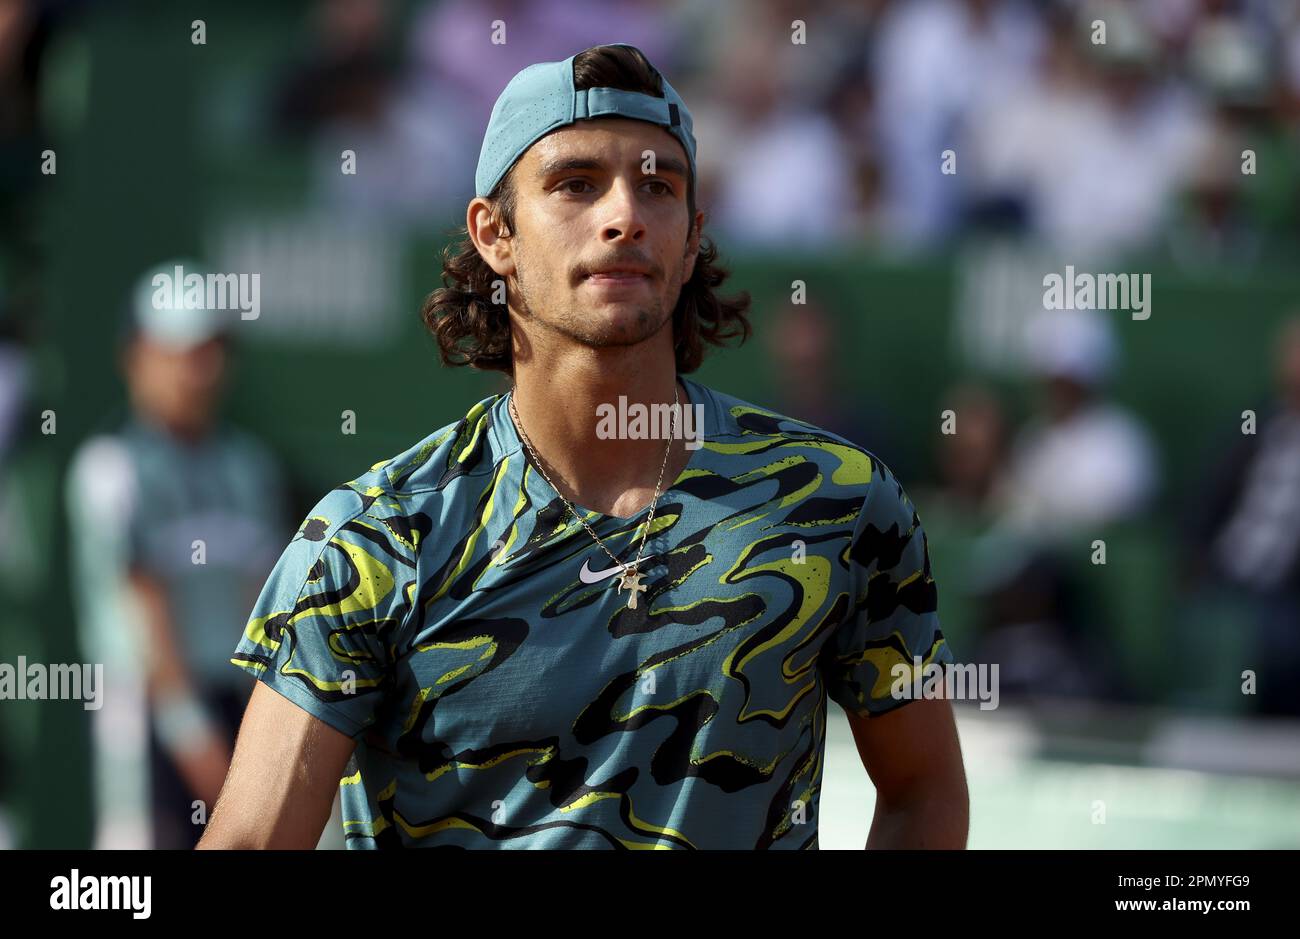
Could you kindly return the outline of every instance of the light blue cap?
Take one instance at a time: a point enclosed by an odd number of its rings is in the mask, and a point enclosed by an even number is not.
[[[664,98],[624,90],[602,87],[575,91],[573,71],[574,55],[562,61],[539,63],[524,68],[511,79],[495,103],[484,138],[476,172],[476,196],[487,197],[520,156],[535,142],[552,131],[580,120],[609,116],[642,120],[662,126],[680,140],[688,157],[692,181],[696,175],[696,146],[691,115],[680,97],[666,79],[662,80]],[[627,43],[610,43],[614,45],[636,48]]]
[[[193,302],[193,287],[187,289],[186,282],[195,277],[206,279],[207,269],[193,258],[177,258],[151,268],[138,278],[134,288],[132,300],[132,317],[135,328],[154,342],[176,350],[190,349],[227,332],[227,313],[207,307],[205,301]],[[205,290],[199,287],[199,296],[205,296]]]

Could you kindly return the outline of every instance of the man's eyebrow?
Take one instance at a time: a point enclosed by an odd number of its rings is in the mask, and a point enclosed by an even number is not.
[[[547,161],[538,170],[538,178],[544,179],[560,173],[583,170],[594,171],[601,171],[606,168],[604,163],[597,159],[586,157],[570,157],[566,158],[557,158]],[[655,165],[656,173],[647,175],[675,175],[683,179],[688,179],[688,170],[686,164],[677,158],[670,156],[656,157]]]
[[[569,158],[557,158],[546,162],[540,167],[537,174],[539,178],[545,178],[563,172],[579,170],[600,170],[604,168],[603,164],[598,160],[590,158],[573,157]]]
[[[688,170],[686,164],[674,157],[668,156],[666,157],[656,157],[656,174],[661,174],[665,173],[678,176],[684,180],[688,178]]]

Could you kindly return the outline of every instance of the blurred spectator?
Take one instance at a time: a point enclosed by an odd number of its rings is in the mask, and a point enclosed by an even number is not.
[[[83,648],[92,660],[105,664],[105,704],[94,713],[98,847],[191,847],[203,831],[194,799],[210,814],[223,779],[251,682],[228,662],[231,648],[282,545],[287,526],[281,475],[269,451],[255,439],[217,418],[230,341],[221,321],[225,312],[155,304],[150,272],[139,283],[121,352],[131,411],[118,428],[83,441],[74,456],[67,482],[69,524]]]
[[[380,112],[392,78],[392,69],[383,52],[383,40],[387,17],[386,0],[323,0],[314,9],[315,39],[307,47],[305,58],[290,69],[277,95],[275,115],[277,132],[309,135],[336,120],[374,121]]]
[[[1074,125],[1085,117],[1088,107],[1088,89],[1074,15],[1060,9],[1050,20],[1045,36],[1046,49],[1039,61],[1036,80],[1013,86],[996,99],[973,105],[962,143],[958,177],[962,180],[966,223],[1008,231],[1040,234],[1042,202],[1050,197],[1051,186],[1060,183],[1061,167],[1068,159]]]
[[[850,177],[848,190],[842,199],[851,229],[875,244],[888,234],[883,206],[881,146],[871,117],[875,107],[874,89],[869,82],[869,68],[855,61],[854,66],[841,71],[831,86],[827,96],[827,113],[836,126],[844,150],[843,157]]]
[[[314,9],[315,34],[306,56],[282,79],[273,112],[279,134],[300,138],[310,145],[315,199],[332,210],[396,221],[440,220],[454,209],[461,209],[471,187],[462,183],[472,166],[454,97],[447,89],[431,89],[405,78],[386,50],[390,15],[387,0],[323,0]],[[351,167],[344,173],[343,152],[352,152]]]
[[[700,173],[706,183],[702,201],[711,208],[721,239],[734,248],[796,245],[805,251],[839,243],[861,231],[860,208],[854,198],[858,188],[850,148],[831,115],[820,106],[821,89],[806,89],[796,77],[817,72],[828,64],[820,61],[821,47],[790,43],[788,22],[762,16],[749,26],[739,25],[719,51],[719,63],[709,92],[716,97],[696,119],[709,144]],[[810,66],[813,56],[819,57],[817,69]]]
[[[1030,321],[1026,336],[1029,368],[1041,379],[1041,413],[1018,434],[1012,449],[1009,477],[1000,514],[1005,525],[1028,534],[1050,538],[1083,526],[1096,527],[1125,519],[1145,509],[1154,491],[1157,474],[1154,448],[1144,427],[1128,412],[1105,398],[1104,385],[1115,360],[1114,341],[1106,315],[1086,310],[1046,310]]]
[[[973,660],[999,663],[1004,694],[1115,699],[1127,695],[1110,642],[1100,627],[1107,612],[1089,593],[1077,560],[1091,538],[1104,534],[1104,527],[1134,516],[1147,506],[1157,480],[1154,450],[1143,427],[1125,411],[1104,399],[1103,384],[1116,357],[1108,320],[1091,310],[1048,310],[1029,321],[1026,348],[1030,368],[1042,381],[1041,411],[1015,436],[1005,476],[995,470],[995,421],[985,417],[987,442],[979,443],[980,419],[975,420],[976,440],[959,446],[974,450],[974,458],[955,467],[969,473],[968,487],[987,493],[993,521],[972,546],[973,557],[964,581],[976,604]]]
[[[1118,255],[1150,245],[1171,213],[1174,198],[1191,174],[1194,145],[1202,126],[1200,108],[1178,85],[1165,79],[1156,42],[1132,8],[1124,3],[1085,4],[1075,16],[1059,15],[1051,20],[1048,55],[1042,56],[1038,79],[1028,78],[1002,96],[975,102],[972,106],[968,192],[979,206],[997,198],[1015,206],[1020,220],[1030,233],[1076,262]],[[1106,43],[1093,43],[1091,22],[1101,18],[1106,24]]]
[[[1022,696],[1114,700],[1123,696],[1116,666],[1117,657],[1097,629],[1094,608],[1064,555],[991,532],[974,544],[979,557],[972,566],[968,585],[974,604],[974,641],[969,646],[969,662],[998,664],[1002,696],[1009,700]]]
[[[1300,315],[1285,322],[1279,334],[1276,368],[1277,398],[1258,413],[1255,433],[1240,433],[1219,460],[1204,491],[1191,501],[1198,509],[1191,518],[1188,544],[1196,550],[1188,560],[1193,580],[1210,573],[1235,588],[1254,613],[1253,666],[1259,673],[1257,705],[1263,713],[1300,715]]]
[[[957,177],[940,173],[943,150],[960,148],[962,133],[974,114],[986,114],[1001,106],[1015,89],[1031,84],[1043,39],[1039,16],[1031,5],[1010,0],[913,0],[893,5],[886,14],[877,38],[873,83],[877,90],[877,126],[883,149],[884,195],[892,236],[904,244],[925,245],[950,233],[958,219],[960,162]]]
[[[1002,506],[1015,492],[1007,470],[1007,425],[1002,406],[990,389],[972,382],[955,388],[942,397],[946,408],[955,411],[955,432],[939,437],[940,489],[923,493],[924,521],[931,536],[932,552],[944,575],[942,608],[949,610],[952,635],[959,636],[969,662],[998,665],[1001,694],[1008,700],[1024,697],[1118,698],[1123,692],[1109,651],[1098,636],[1095,611],[1066,556],[1049,543],[1001,524]]]
[[[906,461],[895,459],[895,449],[889,440],[887,430],[878,418],[878,408],[868,402],[859,402],[844,394],[836,374],[837,354],[836,319],[814,301],[778,307],[765,333],[772,365],[771,373],[777,396],[776,410],[790,417],[807,422],[839,435],[874,452],[891,454],[889,464],[892,470]]]
[[[1284,100],[1268,36],[1237,20],[1224,16],[1204,19],[1190,39],[1187,59],[1193,76],[1213,109],[1211,119],[1196,147],[1184,218],[1169,231],[1174,254],[1190,265],[1214,262],[1253,262],[1262,251],[1268,238],[1295,235],[1300,217],[1300,143],[1282,120]]]
[[[943,396],[946,408],[954,412],[955,424],[953,434],[940,434],[938,460],[941,488],[926,503],[931,512],[956,513],[969,519],[988,521],[1005,483],[1008,432],[1002,407],[991,391],[978,384],[970,384],[953,389]]]

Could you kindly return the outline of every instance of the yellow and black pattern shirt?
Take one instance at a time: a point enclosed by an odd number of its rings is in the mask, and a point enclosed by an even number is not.
[[[841,437],[682,379],[703,420],[701,444],[660,499],[639,568],[645,588],[632,608],[609,559],[528,460],[501,394],[478,402],[464,417],[325,496],[305,520],[267,580],[232,661],[326,723],[358,740],[341,786],[349,847],[816,849],[828,698],[850,712],[878,714],[907,704],[890,693],[894,665],[954,661],[941,632],[925,534],[902,487],[878,457]],[[576,507],[621,562],[635,559],[649,508],[626,520]]]

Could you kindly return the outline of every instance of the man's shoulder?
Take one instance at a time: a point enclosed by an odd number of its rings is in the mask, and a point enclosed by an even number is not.
[[[440,502],[456,493],[458,480],[490,471],[496,459],[497,438],[491,432],[492,406],[500,397],[494,395],[474,403],[465,414],[435,430],[396,455],[376,462],[362,474],[330,490],[318,501],[300,527],[298,536],[311,541],[330,541],[341,531],[348,530],[363,538],[397,541],[413,552],[421,536],[428,533]]]
[[[112,431],[100,431],[80,442],[72,454],[65,482],[65,493],[70,514],[80,522],[84,522],[86,514],[102,524],[122,525],[136,508],[138,484],[135,460],[128,441],[122,434]]]
[[[893,477],[887,466],[873,451],[862,445],[816,424],[697,383],[711,400],[713,427],[706,425],[705,432],[713,450],[724,457],[730,454],[767,454],[774,460],[814,462],[829,478],[828,482],[836,487],[859,487],[864,491],[876,480]]]
[[[233,422],[223,421],[218,427],[214,437],[215,444],[238,461],[254,463],[260,468],[269,463],[274,464],[277,458],[274,449],[262,435]]]

